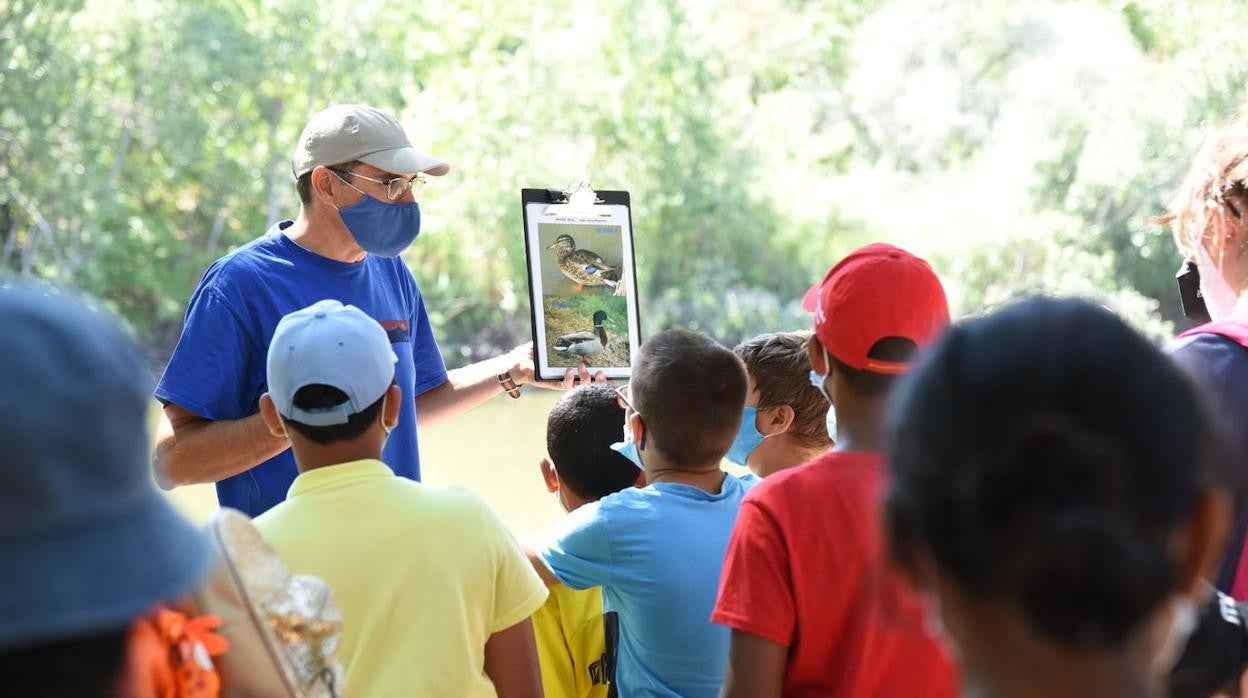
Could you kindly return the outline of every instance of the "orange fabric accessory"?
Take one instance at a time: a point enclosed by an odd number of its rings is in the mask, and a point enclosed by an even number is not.
[[[217,616],[203,615],[194,617],[160,606],[147,615],[136,620],[131,629],[128,657],[128,666],[121,693],[128,698],[219,698],[221,690],[221,681],[212,659],[225,653],[229,646],[227,640],[214,632],[223,622]]]

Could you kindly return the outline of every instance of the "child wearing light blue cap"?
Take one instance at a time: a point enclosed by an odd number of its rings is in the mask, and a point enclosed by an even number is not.
[[[400,477],[380,458],[390,430],[398,423],[403,392],[395,382],[395,353],[384,328],[358,308],[328,299],[283,317],[277,325],[267,356],[268,392],[260,398],[261,415],[272,434],[289,440],[299,472],[285,500],[258,518],[255,523],[293,572],[317,575],[329,582],[344,619],[340,652],[352,696],[438,696],[540,695],[541,685],[530,615],[545,602],[547,592],[499,518],[476,496],[460,488],[426,485]]]

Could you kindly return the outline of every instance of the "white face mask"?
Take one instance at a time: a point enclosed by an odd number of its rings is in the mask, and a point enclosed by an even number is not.
[[[560,491],[556,490],[552,494],[560,507],[565,513],[570,513],[570,510],[564,502],[560,495]]]
[[[384,433],[383,444],[383,450],[394,427],[387,427],[385,422],[386,404],[388,396],[383,396],[381,410],[381,425]]]
[[[824,385],[827,378],[827,374],[820,374],[812,369],[810,372],[810,381],[829,402],[829,407],[825,419],[825,428],[830,439],[835,443],[837,439],[838,427],[835,407]],[[824,360],[830,371],[831,364],[825,347],[821,347]]]
[[[1234,309],[1238,300],[1232,288],[1222,275],[1221,266],[1212,259],[1202,243],[1195,245],[1195,260],[1200,276],[1200,289],[1210,316],[1214,320],[1218,320],[1230,314]]]

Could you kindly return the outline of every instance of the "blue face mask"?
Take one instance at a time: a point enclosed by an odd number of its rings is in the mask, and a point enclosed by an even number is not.
[[[645,470],[637,446],[632,440],[631,431],[626,423],[624,431],[624,441],[610,444],[610,448],[627,458],[632,462],[640,469]]]
[[[825,427],[829,438],[836,443],[838,426],[837,421],[836,411],[831,399],[824,386],[825,378],[826,377],[811,369],[810,374],[810,381],[829,402],[829,407],[825,419]],[[825,363],[827,360],[826,349],[825,351]]]
[[[742,466],[747,465],[747,460],[750,455],[766,437],[757,430],[756,425],[757,407],[745,406],[740,427],[732,445],[725,457],[730,462]]]
[[[420,231],[421,216],[418,202],[406,203],[385,203],[366,194],[359,202],[338,210],[344,224],[359,245],[368,253],[384,257],[395,257],[402,253],[416,238]]]

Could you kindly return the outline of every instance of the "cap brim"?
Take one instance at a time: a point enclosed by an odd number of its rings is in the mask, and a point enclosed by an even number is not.
[[[443,176],[449,172],[450,166],[446,163],[414,148],[407,147],[376,152],[356,158],[360,161],[394,174],[412,174],[423,173],[435,176]]]
[[[817,309],[820,302],[821,291],[823,280],[811,286],[804,295],[802,301],[802,306],[804,310],[812,312]]]
[[[0,582],[0,648],[25,645],[82,634],[123,629],[158,602],[170,601],[189,591],[206,573],[210,560],[207,539],[153,490],[137,508],[109,521],[73,527],[54,536],[5,543],[6,574]]]

